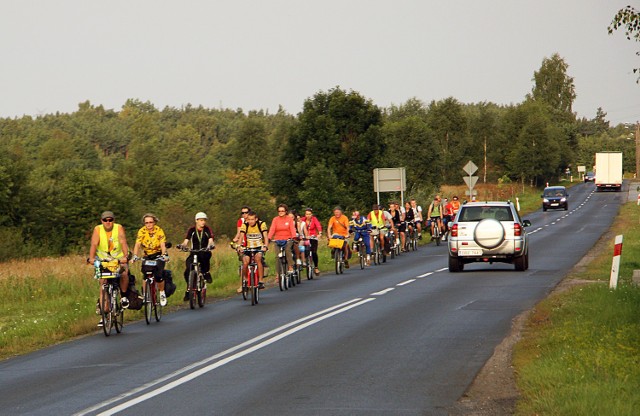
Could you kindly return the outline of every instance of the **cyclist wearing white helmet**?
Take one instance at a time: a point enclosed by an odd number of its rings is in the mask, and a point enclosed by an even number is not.
[[[198,212],[195,216],[195,226],[188,229],[185,239],[181,245],[183,247],[189,247],[191,244],[191,249],[196,250],[206,248],[210,250],[214,248],[214,238],[212,230],[207,224],[208,216],[203,212]],[[206,281],[211,284],[212,280],[209,272],[210,266],[211,252],[202,252],[198,254],[199,262]],[[194,255],[192,254],[186,258],[186,268],[184,274],[185,281],[188,283],[189,275]],[[184,302],[189,300],[189,293],[185,292]]]

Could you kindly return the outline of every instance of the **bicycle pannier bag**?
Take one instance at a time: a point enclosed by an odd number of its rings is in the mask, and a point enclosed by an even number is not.
[[[345,242],[345,240],[336,238],[337,239],[331,238],[329,241],[329,247],[334,248],[341,249],[343,246]]]

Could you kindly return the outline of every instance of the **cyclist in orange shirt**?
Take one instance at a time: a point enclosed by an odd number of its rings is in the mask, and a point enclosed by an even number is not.
[[[336,238],[345,240],[343,247],[345,262],[345,267],[349,269],[349,264],[348,260],[351,256],[349,245],[347,240],[349,236],[349,219],[345,216],[343,214],[342,208],[338,206],[333,209],[334,216],[330,218],[327,229],[327,238]]]

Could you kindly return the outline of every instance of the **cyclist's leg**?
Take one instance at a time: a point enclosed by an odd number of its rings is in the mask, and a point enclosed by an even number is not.
[[[263,255],[261,252],[257,253],[256,252],[255,258],[256,264],[257,262],[258,278],[260,280],[262,280],[264,275],[264,270],[262,262]]]
[[[365,250],[367,255],[370,255],[372,251],[371,246],[373,240],[368,233],[363,233],[362,238],[365,245]]]
[[[158,290],[162,292],[163,291],[165,290],[164,271],[164,262],[160,261],[159,260],[158,265],[156,272],[155,279],[158,286]]]
[[[122,296],[127,296],[128,292],[129,281],[128,274],[128,266],[125,262],[125,264],[121,264],[120,284],[120,288]]]
[[[199,253],[198,259],[199,257],[201,267],[201,271],[207,282],[210,283],[212,282],[212,278],[210,274],[210,266],[211,252],[205,252],[200,254]]]
[[[286,257],[288,265],[288,271],[293,271],[293,266],[294,262],[292,252],[292,248],[293,242],[292,240],[288,240],[285,247],[286,247],[285,252]]]
[[[250,260],[250,256],[248,255],[243,255],[242,274],[242,278],[245,279],[247,275],[248,271],[248,267]],[[259,273],[260,275],[261,263],[262,262],[258,262],[258,267]],[[256,259],[258,258],[256,254]]]
[[[189,281],[189,277],[193,262],[193,255],[189,255],[186,260],[185,264],[184,279],[188,288]]]
[[[317,252],[318,244],[318,240],[313,238],[310,242],[311,254],[313,261],[315,269],[316,274],[317,273],[319,272],[318,265],[318,256]]]

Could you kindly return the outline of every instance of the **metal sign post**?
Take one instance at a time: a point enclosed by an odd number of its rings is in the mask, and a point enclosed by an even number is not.
[[[463,177],[465,182],[469,189],[465,191],[465,195],[467,195],[472,199],[478,193],[473,189],[478,180],[478,176],[471,176],[476,172],[478,168],[472,161],[468,161],[468,163],[463,167],[463,171],[469,175]]]

